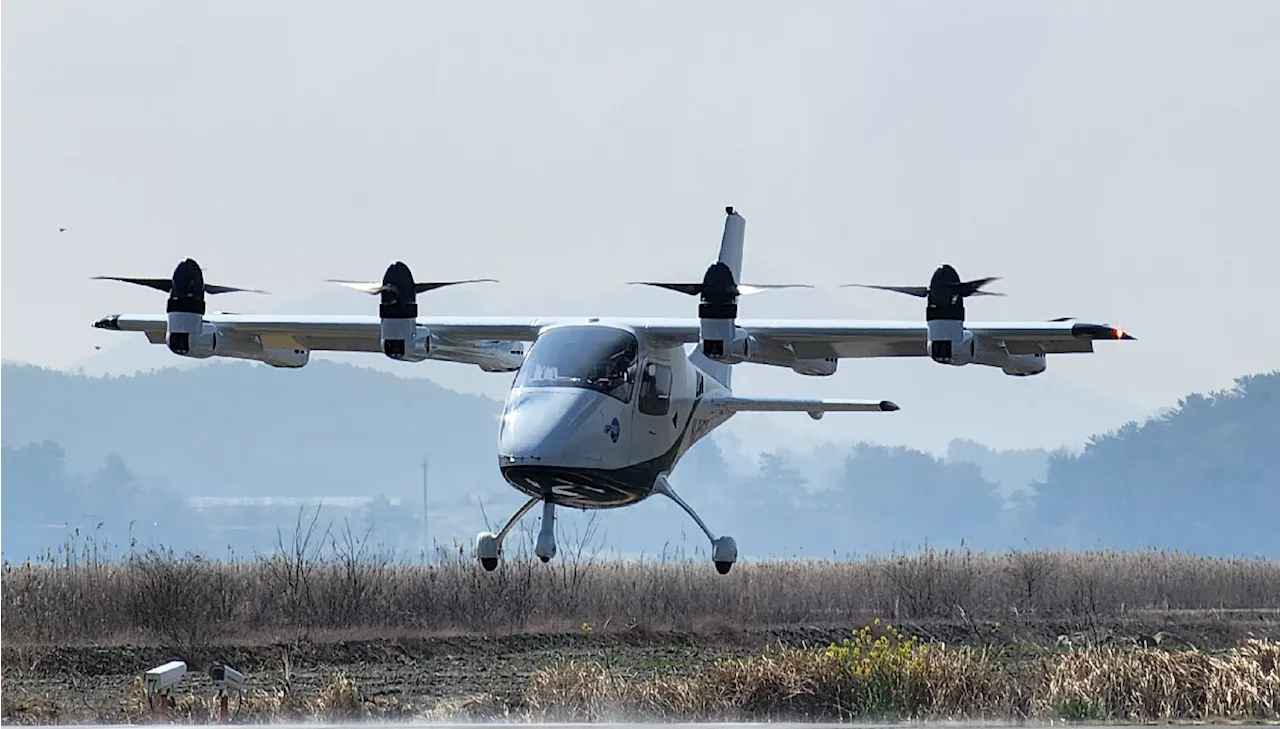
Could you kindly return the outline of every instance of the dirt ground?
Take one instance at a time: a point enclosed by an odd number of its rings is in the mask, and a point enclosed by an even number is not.
[[[3,646],[3,723],[108,722],[136,719],[137,693],[130,688],[146,669],[178,658],[189,663],[181,694],[207,698],[215,695],[206,673],[211,665],[226,663],[247,674],[254,688],[278,694],[285,686],[296,700],[308,704],[332,689],[339,673],[351,679],[362,700],[393,707],[389,712],[403,716],[421,715],[447,700],[490,694],[500,704],[519,707],[524,685],[538,669],[562,659],[593,660],[635,675],[689,672],[701,665],[725,657],[755,655],[772,645],[821,647],[850,635],[855,626],[787,626],[768,629],[705,629],[697,631],[586,630],[485,636],[403,636],[353,640],[247,641],[241,644],[210,646],[117,645],[107,646],[18,646],[7,640]],[[1129,643],[1209,650],[1231,647],[1249,636],[1280,638],[1280,613],[1256,611],[1135,614],[1105,621],[1024,621],[1017,625],[960,621],[907,622],[897,627],[924,639],[949,643],[1021,646],[1029,650],[1068,643]]]

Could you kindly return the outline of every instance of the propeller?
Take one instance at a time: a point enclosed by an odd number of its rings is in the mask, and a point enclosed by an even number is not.
[[[963,282],[953,267],[948,264],[942,264],[934,273],[928,286],[893,286],[858,284],[846,284],[841,287],[855,287],[891,291],[928,299],[931,306],[954,306],[960,303],[962,299],[973,296],[1005,296],[1005,294],[983,290],[985,286],[1000,279],[996,277],[987,277]]]
[[[970,297],[1000,297],[1004,294],[983,290],[983,286],[999,280],[998,276],[989,276],[983,279],[975,279],[971,281],[960,281],[960,275],[947,262],[935,269],[928,286],[883,286],[868,284],[844,284],[843,288],[850,286],[857,286],[862,289],[878,289],[884,292],[895,292],[929,300],[925,309],[931,317],[964,319],[964,299]]]
[[[737,284],[728,266],[722,262],[718,262],[709,267],[703,281],[699,283],[649,282],[628,282],[628,285],[641,285],[661,288],[692,296],[703,296],[709,293],[724,295],[731,297],[750,295],[770,290],[789,288],[814,288],[807,284]]]
[[[413,300],[414,295],[453,285],[487,282],[497,283],[497,280],[488,278],[429,282],[415,282],[409,267],[400,260],[389,266],[381,283],[331,279],[326,280],[369,295],[383,295],[384,303],[393,303]],[[412,295],[404,295],[412,289]]]
[[[152,288],[169,294],[166,310],[170,314],[174,313],[205,314],[205,296],[210,295],[240,292],[265,294],[269,292],[259,290],[209,284],[205,283],[202,269],[194,259],[188,258],[180,262],[169,279],[138,277],[124,277],[104,276],[92,277],[96,280],[113,280]]]
[[[110,280],[134,284],[151,288],[167,293],[189,297],[197,292],[211,295],[238,292],[244,292],[264,294],[270,293],[262,290],[208,284],[204,282],[202,269],[195,260],[188,258],[178,264],[170,278],[123,277],[109,276],[95,276],[91,280]]]
[[[701,295],[704,290],[703,284],[654,282],[628,282],[628,285],[640,285],[651,286],[670,290],[693,296]],[[735,295],[743,296],[756,294],[769,290],[788,288],[814,288],[810,285],[800,284],[770,284],[757,285],[744,284],[735,286],[734,291]]]

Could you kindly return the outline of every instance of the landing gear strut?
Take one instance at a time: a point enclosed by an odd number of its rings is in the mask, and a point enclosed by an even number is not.
[[[544,564],[556,555],[556,547],[554,530],[555,520],[555,504],[549,501],[543,501],[543,514],[540,531],[535,548],[535,553]]]
[[[508,533],[523,516],[541,499],[535,497],[529,499],[509,520],[499,533],[482,532],[476,536],[475,554],[485,571],[492,571],[497,568],[502,552],[502,543]],[[555,504],[549,501],[543,501],[543,517],[534,552],[543,563],[549,562],[557,553],[554,528],[555,522]]]
[[[475,554],[484,570],[491,571],[497,569],[502,550],[502,542],[513,527],[540,499],[536,498],[530,498],[509,520],[497,535],[490,532],[482,532],[477,535],[476,540]],[[552,549],[554,554],[554,541],[552,541]],[[541,546],[541,534],[538,545]]]
[[[716,537],[692,508],[680,498],[671,486],[665,476],[659,476],[655,483],[654,491],[669,498],[682,508],[698,525],[711,541],[713,562],[718,573],[722,575],[729,573],[738,556],[736,543],[732,537],[726,536]]]

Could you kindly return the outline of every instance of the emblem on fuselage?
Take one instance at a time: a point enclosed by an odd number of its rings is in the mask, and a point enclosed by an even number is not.
[[[606,426],[605,430],[611,439],[612,442],[617,443],[620,433],[620,424],[618,418],[614,417],[610,423]]]

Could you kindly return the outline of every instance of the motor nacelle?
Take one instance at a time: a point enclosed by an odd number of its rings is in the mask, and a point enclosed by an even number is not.
[[[960,366],[975,362],[976,344],[973,334],[965,328],[963,321],[945,320],[931,320],[927,322],[928,338],[927,344],[929,357],[940,364]]]
[[[385,356],[399,361],[418,362],[431,358],[432,336],[428,327],[419,325],[412,319],[385,319],[381,319],[381,349]]]
[[[838,359],[833,357],[824,358],[798,359],[792,366],[793,371],[803,375],[812,376],[829,376],[835,374],[838,364]]]
[[[1007,354],[1001,368],[1004,374],[1011,376],[1025,377],[1039,374],[1045,371],[1047,366],[1047,357],[1043,354]]]
[[[168,320],[166,343],[171,352],[180,356],[203,359],[213,356],[217,348],[218,331],[216,326],[204,321],[202,315],[198,313],[172,311],[167,314]]]
[[[476,358],[476,363],[484,372],[497,373],[515,372],[520,369],[527,354],[524,342],[512,340],[495,340],[497,341],[477,342],[471,346],[481,355]]]
[[[304,349],[272,348],[264,348],[259,357],[260,361],[271,366],[279,368],[301,368],[309,363],[309,351]]]
[[[749,360],[754,349],[754,337],[747,331],[739,327],[730,319],[700,319],[700,349],[707,358],[714,361],[729,364],[744,362]]]

